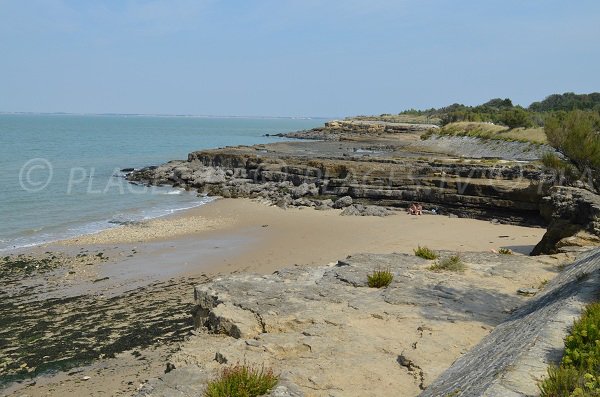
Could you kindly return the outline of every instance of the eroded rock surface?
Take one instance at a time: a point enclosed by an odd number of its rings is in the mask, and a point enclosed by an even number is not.
[[[514,309],[531,299],[517,294],[517,289],[538,286],[556,273],[556,262],[546,257],[535,258],[487,253],[467,253],[462,256],[469,269],[464,273],[436,273],[427,269],[434,262],[403,254],[379,255],[367,254],[355,255],[333,265],[315,268],[297,267],[282,270],[268,276],[243,274],[229,276],[195,288],[195,298],[198,308],[194,315],[199,334],[187,341],[170,360],[176,368],[162,379],[151,380],[141,391],[140,395],[193,395],[184,379],[190,373],[198,372],[197,380],[215,376],[224,365],[243,363],[272,367],[282,376],[281,389],[271,395],[316,396],[382,396],[401,389],[403,396],[417,395],[458,358],[509,316]],[[394,280],[388,288],[376,289],[367,287],[367,274],[379,269],[389,269],[394,275]],[[171,378],[180,376],[177,371],[183,371],[175,394]],[[202,385],[196,382],[192,389],[198,396],[202,391]]]
[[[553,253],[571,247],[600,246],[600,196],[581,188],[559,186],[551,189],[551,195],[545,198],[542,207],[542,214],[547,218],[549,225],[546,233],[533,251],[533,255]]]
[[[474,397],[487,396],[510,397],[539,395],[537,384],[545,374],[549,364],[557,364],[560,360],[564,346],[563,340],[574,320],[579,317],[584,305],[596,300],[600,289],[600,250],[595,249],[586,253],[546,286],[543,292],[513,313],[508,319],[498,326],[474,348],[458,360],[421,394],[421,397],[453,396]]]

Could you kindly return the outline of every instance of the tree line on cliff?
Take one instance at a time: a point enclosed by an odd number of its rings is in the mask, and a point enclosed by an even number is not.
[[[471,122],[487,122],[504,125],[510,128],[544,126],[547,118],[557,112],[571,112],[577,110],[589,112],[600,113],[600,93],[578,94],[570,93],[554,94],[547,97],[543,101],[534,102],[526,108],[519,105],[514,105],[511,99],[507,98],[503,99],[499,98],[492,99],[480,105],[470,106],[456,103],[445,107],[422,110],[409,109],[399,113],[401,115],[411,115],[426,116],[430,118],[437,118],[441,120],[441,124],[445,125],[454,122],[466,121]]]

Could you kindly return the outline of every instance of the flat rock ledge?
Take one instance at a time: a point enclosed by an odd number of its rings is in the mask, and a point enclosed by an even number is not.
[[[545,290],[514,313],[476,346],[458,360],[422,393],[420,397],[447,396],[495,396],[510,397],[539,395],[538,381],[547,374],[547,366],[551,363],[559,363],[563,353],[563,341],[575,319],[579,317],[585,305],[596,300],[600,291],[600,249],[593,249],[584,254],[551,282],[546,286]]]
[[[273,368],[280,376],[280,382],[270,396],[378,396],[391,395],[416,396],[424,390],[458,358],[467,352],[520,307],[535,298],[518,294],[518,290],[538,286],[557,274],[557,260],[549,257],[529,257],[488,253],[465,253],[461,255],[468,268],[464,273],[437,273],[428,269],[434,262],[405,254],[358,254],[327,266],[315,267],[298,266],[276,272],[271,275],[237,274],[219,278],[195,288],[196,309],[194,315],[197,330],[169,360],[170,373],[145,383],[138,396],[201,396],[207,380],[214,378],[225,365],[240,363]],[[376,289],[367,287],[367,275],[378,269],[387,269],[395,275],[392,284],[386,288]],[[450,256],[452,252],[441,252],[441,256]]]

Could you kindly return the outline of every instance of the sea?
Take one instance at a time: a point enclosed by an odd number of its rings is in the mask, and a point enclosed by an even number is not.
[[[213,198],[199,196],[195,193],[169,187],[151,188],[129,184],[123,177],[123,169],[157,165],[173,159],[186,159],[189,152],[202,149],[275,142],[283,139],[266,135],[312,128],[323,124],[324,120],[316,118],[264,118],[122,115],[20,114],[0,114],[0,253],[86,234],[94,233],[124,224],[156,218],[209,203]]]

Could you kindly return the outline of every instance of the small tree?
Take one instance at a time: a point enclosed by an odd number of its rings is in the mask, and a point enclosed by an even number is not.
[[[502,111],[499,117],[499,121],[503,124],[507,126],[511,129],[519,127],[529,127],[533,125],[532,120],[529,112],[519,107],[515,107],[515,108],[507,110]]]
[[[551,145],[573,162],[582,173],[590,173],[593,177],[596,188],[600,179],[600,113],[593,111],[587,111],[575,110],[570,112],[562,112],[549,116],[546,120],[544,130]]]

